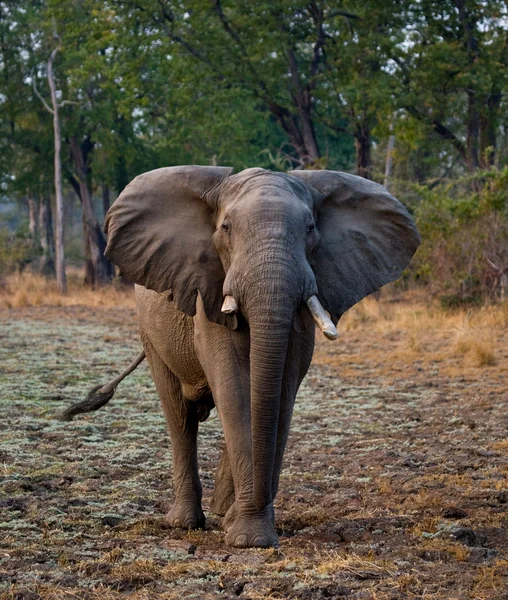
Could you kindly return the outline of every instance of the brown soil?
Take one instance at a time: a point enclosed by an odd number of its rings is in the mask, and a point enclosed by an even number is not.
[[[170,443],[148,370],[144,364],[120,388],[108,407],[67,424],[56,419],[61,409],[81,399],[93,384],[104,382],[124,368],[140,349],[133,307],[36,306],[0,310],[0,394],[2,413],[0,432],[0,599],[220,598],[359,599],[508,599],[508,454],[507,308],[447,315],[409,299],[399,303],[367,301],[340,325],[341,337],[335,344],[319,339],[313,365],[299,394],[276,509],[280,541],[279,550],[235,550],[225,546],[219,519],[208,513],[206,531],[190,532],[167,529],[162,518],[172,499]],[[215,410],[200,432],[200,455],[205,509],[209,505],[222,436]]]

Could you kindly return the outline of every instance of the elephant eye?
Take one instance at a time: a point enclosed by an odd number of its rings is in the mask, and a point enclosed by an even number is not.
[[[221,228],[222,226],[223,231],[225,231],[227,233],[231,232],[230,231],[230,226],[227,222],[223,222]]]
[[[307,233],[310,234],[315,230],[315,225],[313,224],[311,224],[307,226]]]

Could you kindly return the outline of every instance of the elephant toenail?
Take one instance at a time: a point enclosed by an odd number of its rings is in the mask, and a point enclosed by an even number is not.
[[[247,535],[243,534],[239,534],[235,539],[235,546],[240,548],[244,548],[248,546],[248,542]]]
[[[179,519],[174,519],[173,522],[173,526],[176,527],[181,527],[181,524]]]
[[[259,547],[264,548],[269,546],[267,539],[263,536],[256,536],[253,543],[255,547]]]

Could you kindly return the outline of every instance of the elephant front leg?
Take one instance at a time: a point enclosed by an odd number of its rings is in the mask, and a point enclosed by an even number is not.
[[[187,401],[182,394],[180,382],[160,358],[146,336],[142,334],[143,344],[161,402],[169,430],[171,439],[173,464],[173,476],[175,500],[172,507],[165,518],[171,527],[181,527],[187,529],[203,528],[205,524],[205,517],[201,506],[202,490],[198,472],[197,447],[197,436],[199,420],[198,406],[196,402]]]
[[[249,362],[249,341],[248,334],[229,331],[224,327],[208,322],[200,310],[200,300],[197,304],[198,311],[195,320],[195,337],[197,353],[212,391],[218,413],[224,430],[226,449],[218,469],[217,488],[212,505],[212,510],[223,512],[232,501],[231,476],[233,481],[234,495],[234,502],[229,508],[223,522],[226,535],[226,544],[236,547],[267,547],[278,546],[278,538],[274,526],[274,517],[272,503],[260,511],[253,504],[253,482]]]
[[[235,497],[224,518],[223,523],[226,535],[225,540],[228,545],[240,548],[255,547],[278,547],[278,538],[274,525],[274,511],[272,503],[260,511],[253,504],[253,483],[250,427],[239,427],[236,419],[228,420],[228,410],[221,412],[219,407],[219,412],[226,431],[227,454],[231,456],[231,473],[234,481]]]
[[[236,378],[236,384],[233,389],[224,382],[232,380],[228,377],[227,362],[223,363],[219,376],[210,378],[218,412],[224,429],[226,444],[226,456],[229,461],[235,494],[234,502],[225,515],[223,523],[226,534],[225,540],[228,545],[241,548],[252,547],[267,547],[278,546],[278,537],[275,531],[273,508],[271,504],[261,511],[257,510],[253,503],[252,443],[251,438],[249,385],[243,380]],[[219,470],[222,474],[217,492],[226,491],[228,476],[226,464],[222,464]],[[232,499],[224,498],[224,506]],[[218,504],[220,497],[216,495]]]

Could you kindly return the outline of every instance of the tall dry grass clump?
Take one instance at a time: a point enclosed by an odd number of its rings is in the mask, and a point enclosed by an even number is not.
[[[68,277],[68,293],[64,295],[59,294],[56,287],[56,281],[28,271],[24,271],[20,273],[14,273],[5,277],[0,284],[0,307],[9,308],[14,308],[44,306],[75,306],[79,305],[95,307],[121,306],[135,308],[134,292],[132,287],[121,284],[116,284],[95,289],[83,285],[83,278],[80,272],[69,272]]]
[[[502,306],[496,310],[492,308],[489,310],[485,309],[478,311],[472,315],[464,315],[462,324],[456,329],[455,344],[453,349],[455,354],[464,356],[468,363],[472,366],[482,367],[483,366],[492,366],[498,363],[496,352],[496,335],[499,330],[506,328],[506,322],[508,319],[508,309],[503,310]]]
[[[400,353],[409,359],[413,359],[420,355],[429,359],[435,358],[437,351],[442,358],[462,356],[467,366],[474,367],[492,366],[498,364],[501,339],[508,328],[508,302],[493,304],[481,307],[460,308],[453,310],[445,310],[440,303],[422,291],[405,292],[402,297],[392,296],[388,293],[378,301],[373,297],[369,297],[348,311],[339,324],[339,331],[344,332],[363,332],[367,335],[396,342]]]

